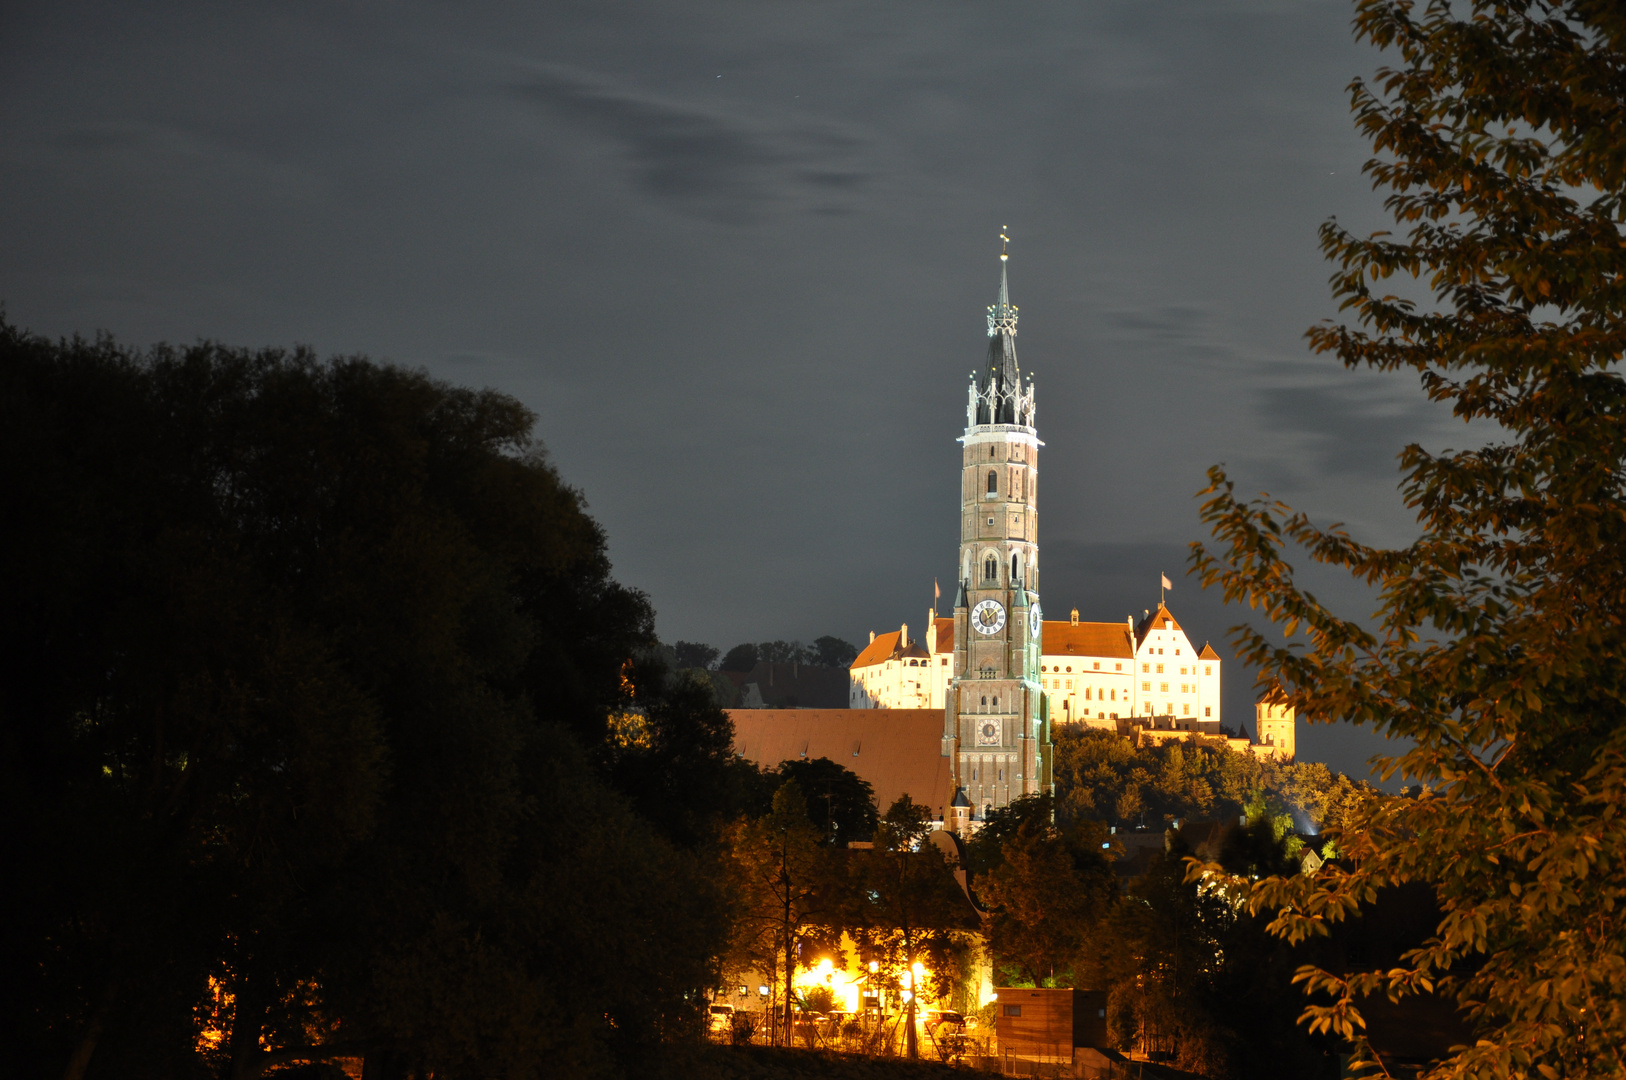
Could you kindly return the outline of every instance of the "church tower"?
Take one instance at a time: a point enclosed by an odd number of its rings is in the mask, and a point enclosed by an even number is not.
[[[987,309],[988,362],[969,385],[965,432],[962,436],[961,525],[958,592],[955,599],[953,674],[946,699],[943,754],[952,759],[957,806],[967,805],[973,821],[1021,796],[1052,791],[1050,726],[1039,676],[1042,622],[1039,594],[1036,500],[1038,439],[1035,424],[1035,397],[1031,378],[1024,387],[1015,351],[1018,309],[1009,302],[1006,253],[1002,252],[998,302]]]

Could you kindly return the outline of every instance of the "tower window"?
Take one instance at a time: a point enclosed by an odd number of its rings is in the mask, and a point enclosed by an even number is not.
[[[991,469],[987,475],[987,493],[992,494],[997,493],[997,471]]]
[[[1013,552],[1011,567],[1011,578],[1014,584],[1019,577],[1019,556]]]
[[[998,565],[996,558],[991,554],[986,558],[984,566],[986,581],[997,581]]]

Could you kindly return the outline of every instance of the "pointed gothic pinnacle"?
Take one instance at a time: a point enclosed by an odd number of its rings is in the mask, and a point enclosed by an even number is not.
[[[1005,231],[1007,227],[1003,226],[1000,235],[1002,243],[1002,249],[1000,254],[1001,268],[1001,283],[998,303],[1003,307],[1009,307],[1007,274],[1008,256],[1007,250],[1009,239]]]

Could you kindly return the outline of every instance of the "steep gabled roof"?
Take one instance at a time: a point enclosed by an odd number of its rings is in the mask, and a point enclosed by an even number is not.
[[[1205,642],[1203,647],[1199,654],[1199,658],[1207,660],[1219,660],[1220,656],[1209,643]]]
[[[1045,620],[1042,629],[1042,652],[1046,655],[1070,655],[1133,658],[1134,654],[1127,623],[1080,622],[1076,624],[1063,620]]]
[[[893,656],[896,652],[901,631],[876,635],[872,641],[861,651],[849,667],[856,669],[880,664]]]
[[[1160,601],[1158,608],[1143,619],[1136,627],[1135,642],[1137,647],[1144,642],[1146,635],[1153,630],[1171,630],[1178,631],[1182,629],[1167,608],[1165,603]]]
[[[878,635],[859,654],[849,668],[856,669],[880,664],[888,660],[902,657],[909,658],[925,658],[931,655],[926,649],[924,643],[917,637],[911,637],[907,646],[900,648],[899,641],[902,630]]]
[[[934,620],[936,629],[936,653],[952,653],[954,646],[954,636],[955,626],[953,617],[939,617]]]

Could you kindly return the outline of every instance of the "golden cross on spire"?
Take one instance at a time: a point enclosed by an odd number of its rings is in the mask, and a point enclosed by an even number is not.
[[[1001,259],[1003,261],[1008,259],[1007,246],[1008,248],[1009,238],[1006,234],[1006,230],[1008,230],[1008,226],[1001,226],[1000,240],[1002,241]]]

